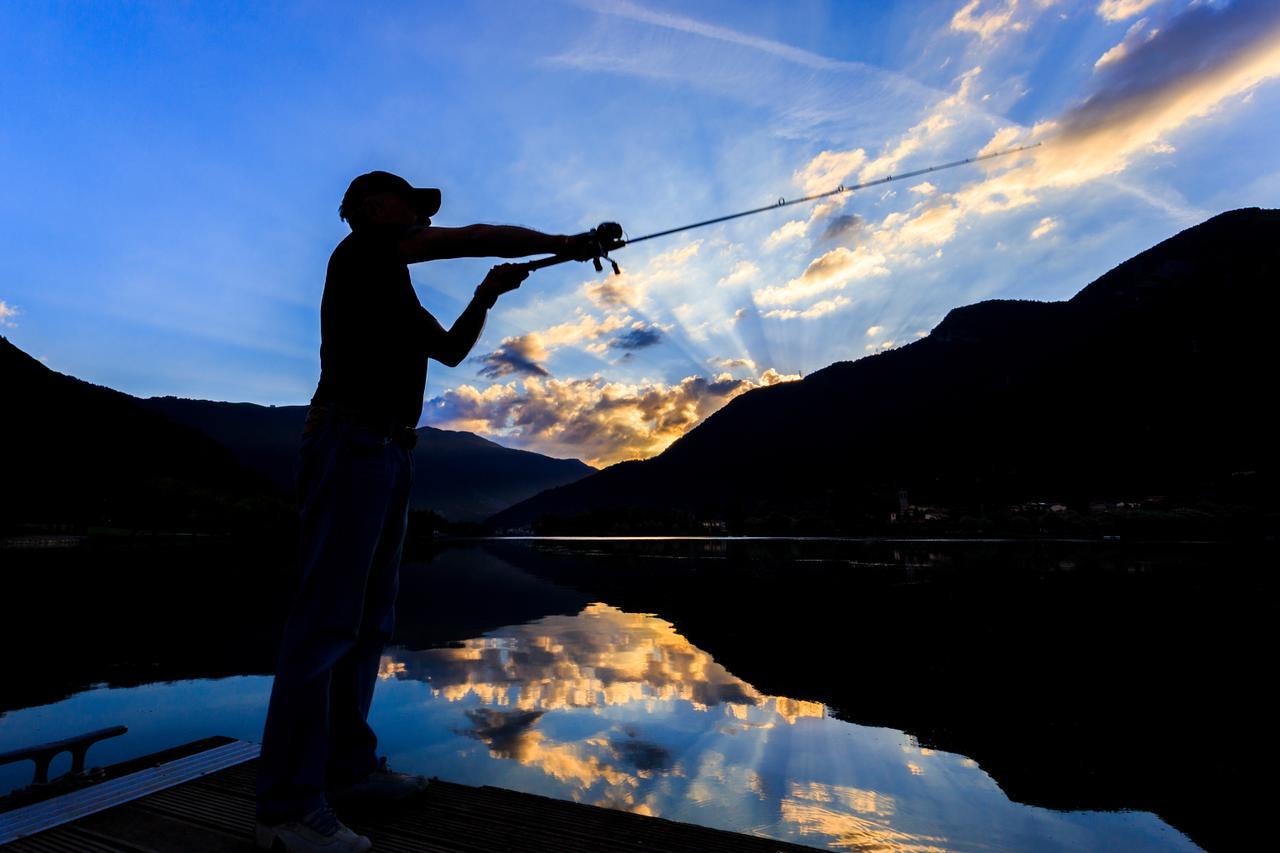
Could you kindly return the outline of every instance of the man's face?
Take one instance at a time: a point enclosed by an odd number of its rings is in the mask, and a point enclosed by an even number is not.
[[[430,224],[430,219],[411,206],[402,195],[392,192],[385,192],[373,195],[366,199],[364,204],[368,221],[373,224],[409,227],[417,225],[425,226]]]

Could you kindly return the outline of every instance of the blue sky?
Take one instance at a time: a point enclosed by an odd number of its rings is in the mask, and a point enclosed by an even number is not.
[[[328,253],[345,232],[336,204],[352,175],[378,167],[445,190],[439,225],[498,221],[569,233],[612,218],[636,235],[801,193],[1021,143],[1044,141],[1035,153],[846,196],[837,204],[792,208],[619,251],[623,277],[596,276],[586,264],[541,271],[497,307],[470,362],[430,368],[426,421],[483,433],[511,445],[603,463],[655,453],[739,392],[916,340],[953,307],[986,298],[1064,299],[1113,265],[1211,214],[1243,206],[1276,207],[1280,196],[1280,3],[1167,0],[959,0],[893,3],[670,3],[587,0],[561,3],[281,4],[5,4],[0,7],[0,146],[8,202],[0,216],[0,332],[55,369],[125,391],[280,404],[306,402],[318,377],[319,301]],[[412,268],[421,301],[450,323],[489,263],[451,260]]]

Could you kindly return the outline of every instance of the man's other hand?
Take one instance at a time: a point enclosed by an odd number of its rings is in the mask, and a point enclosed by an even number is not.
[[[520,264],[500,264],[491,268],[485,278],[476,289],[476,296],[486,303],[491,308],[500,295],[516,289],[529,276],[529,270]]]

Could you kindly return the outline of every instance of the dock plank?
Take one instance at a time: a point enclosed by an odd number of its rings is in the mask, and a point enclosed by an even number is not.
[[[648,816],[491,787],[477,787],[435,780],[424,794],[405,803],[362,811],[342,809],[344,822],[373,839],[377,853],[605,853],[813,853],[814,848]],[[132,853],[246,853],[253,850],[255,758],[19,840],[6,847],[14,853],[45,853],[125,851]],[[146,758],[135,760],[135,765],[147,764]]]

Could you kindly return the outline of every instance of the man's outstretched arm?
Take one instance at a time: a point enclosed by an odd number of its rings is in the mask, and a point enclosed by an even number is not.
[[[500,295],[517,288],[528,275],[528,271],[516,265],[502,264],[492,268],[476,290],[473,298],[447,332],[427,312],[423,312],[430,325],[428,329],[429,341],[427,356],[454,368],[466,358],[481,334],[487,312],[493,306]]]
[[[513,258],[541,254],[563,254],[573,256],[586,251],[580,246],[581,238],[568,235],[552,235],[516,226],[475,224],[456,228],[429,226],[416,229],[400,242],[402,259],[407,263],[449,258],[474,257],[496,257]]]

